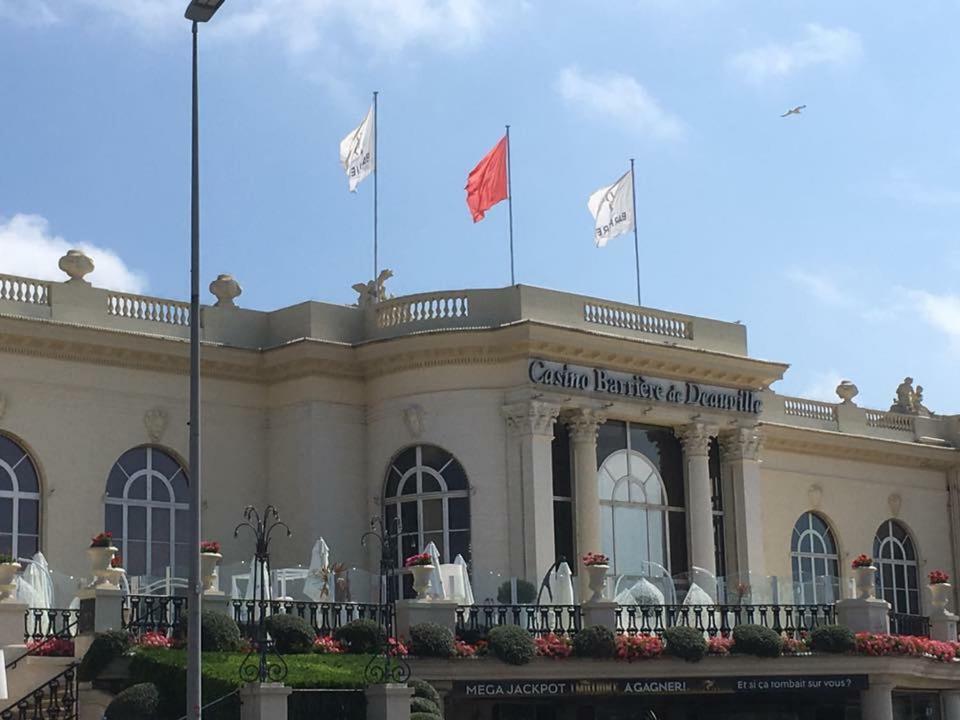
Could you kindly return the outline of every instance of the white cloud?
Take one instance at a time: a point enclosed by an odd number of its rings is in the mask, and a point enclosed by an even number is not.
[[[829,28],[816,24],[807,24],[801,38],[791,43],[773,43],[741,52],[730,59],[731,67],[752,82],[760,83],[768,79],[784,77],[806,68],[819,65],[846,66],[855,63],[862,55],[862,43],[859,34],[843,27]]]
[[[43,26],[57,23],[59,18],[46,0],[32,0],[28,2],[24,0],[0,0],[0,22],[9,21],[22,25],[35,26]]]
[[[655,98],[632,76],[616,73],[591,76],[583,73],[575,65],[561,70],[556,83],[557,90],[567,103],[586,115],[609,121],[629,131],[660,140],[676,140],[683,137],[685,130],[680,119],[663,109]]]
[[[41,216],[29,214],[17,214],[8,220],[0,215],[0,255],[3,259],[2,269],[6,273],[39,279],[61,281],[68,279],[58,267],[59,258],[72,248],[79,248],[92,258],[96,269],[86,278],[97,286],[126,292],[141,293],[146,287],[146,280],[143,275],[131,270],[115,252],[90,244],[71,245],[61,237],[52,233],[47,220]]]
[[[960,351],[960,295],[949,294],[937,294],[919,290],[909,290],[907,293],[917,311],[926,322],[947,337],[955,351]]]

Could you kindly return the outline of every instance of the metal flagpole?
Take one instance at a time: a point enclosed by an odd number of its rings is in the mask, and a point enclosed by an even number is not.
[[[514,247],[513,234],[512,190],[511,171],[510,124],[506,125],[507,155],[507,176],[509,231],[510,251],[511,281],[511,285],[515,285]]]
[[[374,243],[373,247],[374,269],[373,280],[376,281],[378,274],[378,170],[379,163],[378,148],[378,134],[377,121],[378,109],[377,105],[378,91],[374,91],[373,95],[374,147],[373,191],[374,203],[374,208],[373,229]]]
[[[634,158],[630,158],[630,164],[632,199],[633,218],[634,230],[637,292],[637,296],[638,306],[642,306],[641,297],[640,274],[638,235],[638,228],[636,208],[636,195],[634,165]]]

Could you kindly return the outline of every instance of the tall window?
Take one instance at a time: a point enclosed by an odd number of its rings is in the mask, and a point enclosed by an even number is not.
[[[38,474],[35,464],[23,448],[7,436],[0,435],[0,553],[10,554],[15,558],[30,558],[39,550],[39,527],[40,499]]]
[[[878,563],[877,586],[878,594],[891,605],[893,612],[914,615],[920,615],[920,596],[918,574],[918,566],[914,544],[906,528],[900,523],[891,519],[881,525],[875,536],[873,553]]]
[[[398,566],[402,566],[403,559],[419,552],[428,542],[434,542],[440,555],[441,562],[451,563],[459,553],[469,564],[470,558],[470,521],[468,480],[462,466],[449,452],[433,445],[417,445],[404,450],[395,457],[388,469],[384,497],[386,525],[392,532],[396,518],[400,517],[402,532],[397,551]]]
[[[171,456],[159,449],[151,447],[138,447],[125,452],[114,465],[108,477],[105,501],[105,529],[113,534],[115,544],[119,549],[129,575],[161,576],[169,566],[175,576],[186,576],[189,563],[188,482],[184,468]]]
[[[808,512],[800,517],[795,525],[792,536],[791,553],[795,603],[804,604],[814,604],[831,603],[839,599],[839,567],[837,547],[833,534],[825,520],[816,513]]]

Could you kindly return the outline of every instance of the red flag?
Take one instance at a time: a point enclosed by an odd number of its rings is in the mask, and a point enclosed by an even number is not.
[[[467,204],[475,223],[483,219],[486,211],[499,202],[508,198],[507,167],[507,136],[504,136],[498,143],[480,162],[469,174],[466,185],[467,197]]]

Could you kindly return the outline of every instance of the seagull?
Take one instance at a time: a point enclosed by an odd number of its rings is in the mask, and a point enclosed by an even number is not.
[[[798,115],[808,106],[804,105],[800,105],[788,110],[779,117],[787,117],[791,115]]]

